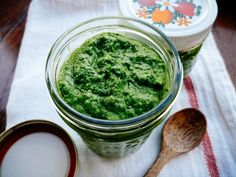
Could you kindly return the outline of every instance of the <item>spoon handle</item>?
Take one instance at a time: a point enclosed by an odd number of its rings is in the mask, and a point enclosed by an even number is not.
[[[144,177],[155,177],[159,175],[157,174],[159,174],[161,170],[167,162],[173,158],[176,154],[174,151],[170,150],[167,146],[163,146],[163,147],[159,155],[156,160],[152,166],[145,175]]]

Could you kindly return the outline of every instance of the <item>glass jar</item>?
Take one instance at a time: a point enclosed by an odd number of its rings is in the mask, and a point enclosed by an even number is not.
[[[216,0],[162,0],[145,1],[135,0],[119,0],[120,9],[122,14],[129,17],[137,18],[144,21],[149,23],[156,27],[165,33],[171,40],[179,52],[180,58],[182,62],[184,71],[184,76],[187,76],[189,74],[197,60],[197,56],[205,39],[210,31],[213,24],[217,16],[218,9],[217,5]],[[151,33],[153,31],[148,31]]]
[[[197,56],[201,48],[203,43],[200,44],[191,48],[187,50],[185,50],[179,51],[180,60],[181,60],[183,66],[184,76],[185,77],[189,74],[197,60]]]
[[[182,66],[179,57],[178,52],[168,38],[160,31],[151,25],[136,19],[121,17],[105,17],[101,18],[93,19],[80,24],[66,31],[54,44],[49,53],[46,65],[46,81],[49,92],[57,111],[63,120],[80,135],[83,140],[91,150],[100,155],[106,157],[119,157],[124,156],[138,149],[143,144],[154,128],[160,124],[167,115],[174,103],[182,86],[183,74]],[[98,119],[81,114],[68,105],[59,95],[56,85],[58,74],[62,65],[68,58],[72,52],[82,44],[86,40],[103,32],[113,32],[122,34],[126,36],[143,42],[150,46],[159,54],[166,64],[168,69],[168,83],[170,88],[168,93],[162,101],[153,109],[139,116],[123,120],[108,120]],[[153,36],[146,32],[147,30],[151,30],[157,35]]]

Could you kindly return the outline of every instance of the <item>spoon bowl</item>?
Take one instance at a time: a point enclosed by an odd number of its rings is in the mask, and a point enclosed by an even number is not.
[[[168,147],[174,151],[176,152],[183,153],[191,150],[200,144],[206,132],[207,125],[205,117],[200,111],[193,108],[188,108],[178,112],[171,116],[171,117],[167,122],[164,127],[163,135],[163,139]]]
[[[157,159],[149,170],[144,177],[156,177],[167,162],[173,158],[179,155],[192,150],[200,144],[204,138],[207,131],[207,122],[205,117],[203,113],[197,109],[191,108],[186,108],[172,115],[166,123],[163,130],[163,139],[161,151]]]

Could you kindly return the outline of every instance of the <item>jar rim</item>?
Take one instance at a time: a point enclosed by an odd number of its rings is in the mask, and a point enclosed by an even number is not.
[[[84,120],[84,121],[100,125],[124,125],[131,124],[142,121],[142,120],[147,118],[151,116],[157,112],[159,112],[169,105],[169,103],[175,100],[180,91],[182,85],[183,79],[183,71],[179,55],[175,47],[168,37],[162,32],[157,28],[141,20],[128,17],[116,16],[109,16],[105,17],[101,17],[88,20],[84,22],[78,24],[70,28],[61,35],[55,42],[51,48],[47,58],[46,67],[45,71],[46,71],[45,77],[47,86],[51,96],[55,104],[55,98],[57,102],[56,106],[61,105],[67,109],[69,113]],[[83,114],[79,112],[74,109],[62,99],[57,89],[55,84],[53,84],[53,78],[51,74],[51,69],[54,59],[51,55],[56,49],[56,48],[65,37],[76,29],[82,26],[100,20],[125,20],[133,22],[140,23],[145,26],[152,29],[160,35],[167,43],[172,51],[175,59],[175,66],[174,79],[173,83],[175,83],[168,92],[164,99],[156,106],[152,109],[140,115],[126,119],[120,120],[109,120],[96,118]],[[146,31],[140,30],[144,33]],[[52,91],[52,96],[51,94]]]

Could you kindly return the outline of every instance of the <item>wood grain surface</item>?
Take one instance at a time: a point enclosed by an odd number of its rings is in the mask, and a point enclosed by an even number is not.
[[[0,132],[4,130],[6,121],[6,106],[13,77],[17,60],[19,49],[24,31],[28,8],[31,0],[0,0]],[[223,57],[232,80],[235,87],[236,85],[236,24],[236,11],[230,3],[222,0],[217,0],[219,8],[219,13],[216,21],[213,27],[213,32],[218,46]]]

